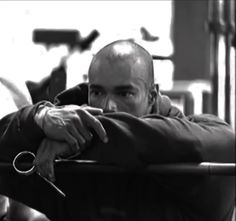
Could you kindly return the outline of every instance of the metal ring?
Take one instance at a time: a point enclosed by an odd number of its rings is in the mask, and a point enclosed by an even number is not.
[[[27,151],[23,151],[19,153],[15,156],[15,157],[12,164],[13,164],[13,166],[16,172],[20,174],[28,176],[29,175],[33,174],[35,171],[35,167],[32,163],[32,167],[28,170],[24,170],[18,169],[16,165],[17,165],[17,161],[19,161],[19,160],[22,156],[29,155],[33,156],[33,158],[35,158],[35,154],[33,152]]]

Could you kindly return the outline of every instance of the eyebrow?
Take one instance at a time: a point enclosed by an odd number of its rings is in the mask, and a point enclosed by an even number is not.
[[[116,92],[117,91],[128,90],[134,90],[135,88],[131,85],[121,85],[123,86],[119,86],[115,87]]]
[[[103,87],[99,85],[91,84],[90,87],[90,89],[95,89],[99,90],[104,89]]]
[[[137,89],[131,85],[120,85],[122,86],[117,86],[113,89],[116,91],[132,90],[133,90]],[[100,86],[102,85],[91,84],[90,87],[90,89],[103,90],[104,90],[104,87]]]

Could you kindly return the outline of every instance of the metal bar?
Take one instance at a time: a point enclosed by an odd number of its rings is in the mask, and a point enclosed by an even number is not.
[[[199,175],[218,175],[235,176],[236,169],[236,165],[232,163],[216,163],[202,162],[204,163],[196,164],[172,164],[156,165],[152,165],[148,167],[147,171],[152,171],[156,173],[167,174],[172,174]]]
[[[234,1],[232,0],[225,0],[224,3],[224,14],[225,34],[225,75],[226,73],[225,80],[225,121],[231,124],[231,108],[230,110],[231,104],[231,86],[230,88],[231,80],[231,72],[230,68],[231,64],[231,49],[234,33],[234,9],[235,11],[234,5]]]
[[[112,173],[124,173],[128,172],[137,173],[152,173],[159,174],[182,175],[204,175],[235,176],[236,172],[236,163],[219,163],[215,162],[189,163],[182,163],[162,164],[150,165],[143,169],[131,170],[115,166],[107,165],[103,165],[98,163],[86,161],[70,160],[64,160],[56,162],[55,167],[55,171],[58,173],[79,173],[88,172],[95,173],[93,172]],[[16,173],[11,163],[4,163],[0,162],[0,174],[7,173]],[[22,163],[22,167],[28,167],[33,166],[28,163]]]
[[[173,60],[173,57],[171,56],[164,56],[156,55],[152,55],[152,59],[155,60]]]
[[[219,94],[218,96],[219,90],[219,85],[218,81],[219,77],[218,68],[218,57],[219,41],[221,25],[220,14],[220,9],[219,0],[209,0],[208,24],[208,27],[210,35],[210,72],[212,80],[212,113],[218,116],[218,108]]]

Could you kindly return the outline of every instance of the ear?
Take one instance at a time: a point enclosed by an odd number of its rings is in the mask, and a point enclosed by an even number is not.
[[[158,85],[156,88],[155,84],[151,89],[150,87],[149,93],[148,97],[149,95],[149,105],[151,105],[151,106],[156,102],[158,91]]]

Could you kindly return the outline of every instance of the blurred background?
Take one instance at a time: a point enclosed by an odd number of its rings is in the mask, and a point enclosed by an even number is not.
[[[155,72],[155,81],[159,84],[162,91],[172,97],[174,103],[188,114],[213,113],[225,119],[235,127],[235,41],[233,47],[234,21],[235,10],[234,1],[228,0],[182,1],[158,1],[16,1],[0,1],[0,8],[0,78],[9,79],[13,83],[17,82],[18,85],[27,83],[27,89],[35,96],[39,96],[39,87],[49,82],[49,79],[42,83],[42,79],[49,78],[53,71],[66,72],[66,74],[60,83],[54,95],[64,87],[69,88],[87,80],[88,66],[94,53],[106,44],[117,39],[132,39],[143,46],[153,55]],[[33,98],[33,102],[45,97],[41,96],[40,98]]]
[[[0,43],[1,50],[0,55],[1,61],[1,73],[10,75],[17,79],[21,79],[38,81],[49,74],[51,70],[59,64],[62,57],[68,56],[67,63],[67,87],[70,87],[84,80],[82,76],[87,73],[88,65],[93,54],[106,44],[118,39],[131,38],[144,45],[153,54],[170,56],[173,52],[171,37],[172,5],[171,1],[152,1],[148,2],[142,1],[133,2],[116,1],[112,2],[104,1],[38,1],[6,1],[0,3],[0,26],[1,30]],[[82,50],[79,46],[79,41],[89,36],[93,31],[97,31],[97,36],[92,39],[90,45]],[[156,37],[150,41],[145,41],[143,35],[142,28]],[[71,31],[67,36],[62,33],[55,33],[50,36],[46,31],[61,30]],[[44,33],[36,32],[40,36],[37,43],[33,33],[39,29],[43,29]],[[56,45],[57,37],[62,39]],[[69,48],[70,40],[75,41]],[[169,72],[174,68],[169,67]]]
[[[0,1],[0,99],[1,105],[0,118],[6,114],[16,110],[25,105],[45,99],[52,101],[57,94],[63,90],[87,81],[87,73],[89,64],[94,54],[105,45],[115,40],[122,39],[132,39],[147,49],[153,57],[155,76],[155,82],[159,84],[162,93],[170,96],[174,104],[183,110],[187,115],[191,114],[212,113],[227,121],[235,130],[235,4],[233,0],[183,0],[179,1],[169,0],[160,0],[158,1]]]

